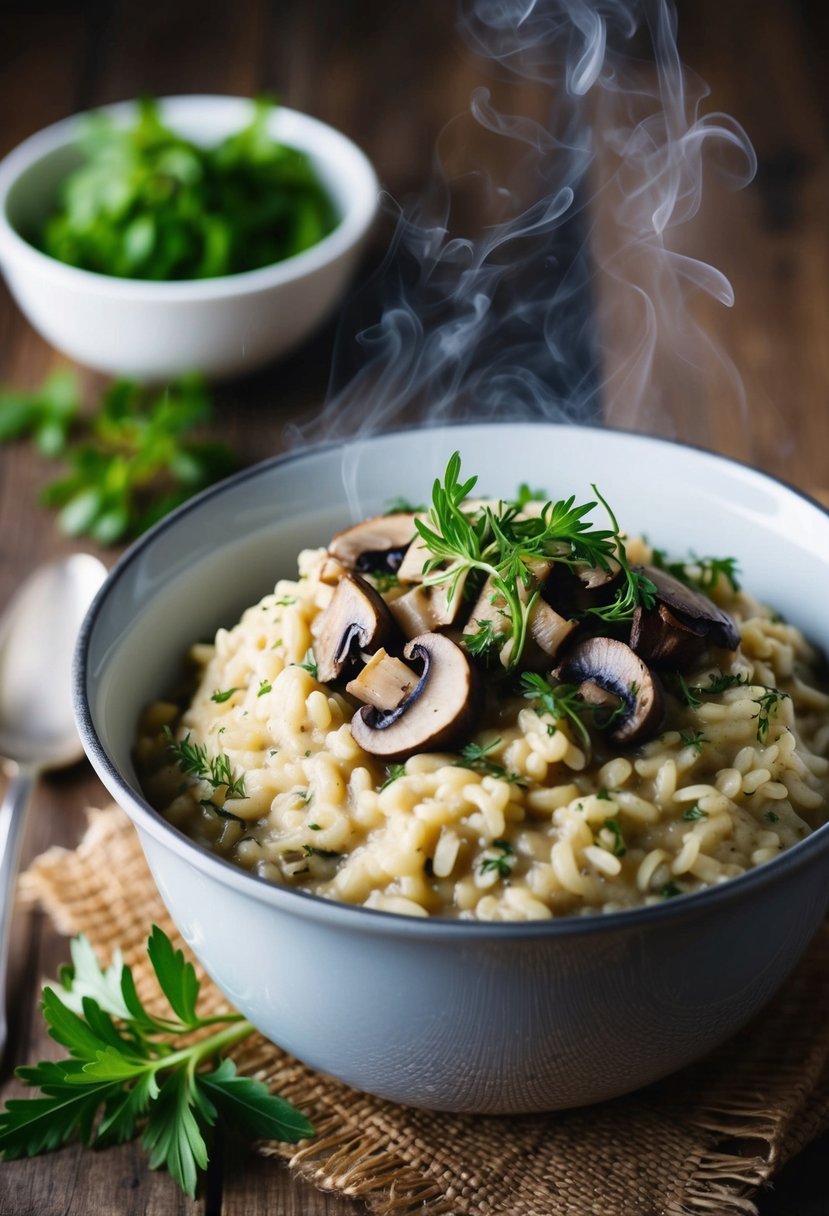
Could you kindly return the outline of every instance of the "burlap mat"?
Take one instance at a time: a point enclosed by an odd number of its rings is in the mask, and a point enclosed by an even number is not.
[[[829,1125],[829,927],[824,927],[782,994],[748,1028],[706,1061],[636,1095],[579,1111],[508,1119],[450,1116],[413,1111],[362,1095],[301,1065],[258,1035],[243,1043],[232,1053],[240,1070],[260,1073],[272,1088],[297,1105],[315,1123],[317,1138],[300,1148],[274,1143],[260,1144],[261,1153],[285,1158],[292,1170],[322,1189],[361,1199],[369,1212],[391,1216],[492,1216],[710,1216],[757,1212],[751,1196],[786,1160]],[[119,810],[91,811],[87,834],[75,852],[51,848],[23,876],[23,894],[41,901],[64,933],[86,932],[105,962],[119,945],[144,991],[150,974],[143,946],[153,920],[178,939],[156,891],[131,824]],[[205,1005],[219,1007],[224,998],[205,980]]]

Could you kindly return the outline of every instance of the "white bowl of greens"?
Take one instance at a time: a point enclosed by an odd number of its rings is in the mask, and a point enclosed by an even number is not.
[[[378,183],[368,159],[346,136],[316,119],[285,108],[261,107],[247,99],[221,96],[182,96],[163,99],[147,111],[130,101],[66,119],[30,137],[0,162],[0,263],[12,293],[31,323],[57,348],[82,363],[105,372],[158,381],[196,369],[209,376],[228,376],[253,370],[296,346],[328,316],[348,284],[376,212]],[[128,132],[142,129],[138,148]]]

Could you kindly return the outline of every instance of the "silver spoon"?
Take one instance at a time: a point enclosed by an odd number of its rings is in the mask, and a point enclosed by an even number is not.
[[[0,755],[13,763],[13,774],[0,810],[0,1058],[5,1048],[7,1033],[5,988],[10,926],[23,825],[35,782],[41,771],[69,765],[83,756],[81,744],[74,724],[72,704],[72,661],[75,644],[83,617],[106,574],[105,566],[91,555],[79,554],[38,569],[22,584],[0,619]]]

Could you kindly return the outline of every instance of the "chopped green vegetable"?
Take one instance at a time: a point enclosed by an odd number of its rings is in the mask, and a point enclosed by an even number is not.
[[[157,981],[172,1015],[151,1015],[139,997],[132,972],[117,953],[110,966],[102,970],[87,939],[79,936],[71,944],[72,967],[62,967],[59,986],[43,988],[42,1008],[51,1036],[71,1053],[68,1058],[17,1068],[17,1074],[27,1085],[40,1090],[41,1096],[10,1100],[0,1115],[0,1150],[8,1160],[57,1149],[76,1134],[84,1144],[97,1147],[131,1140],[141,1132],[151,1168],[166,1167],[186,1194],[194,1197],[199,1173],[209,1162],[205,1136],[219,1119],[252,1139],[268,1138],[294,1142],[314,1134],[310,1122],[285,1100],[271,1094],[262,1082],[237,1074],[232,1060],[220,1058],[223,1051],[249,1036],[255,1028],[238,1014],[229,1012],[202,1018],[197,1011],[199,984],[194,968],[155,925],[146,947]],[[193,1040],[193,1033],[212,1031]]]
[[[60,182],[55,209],[40,229],[28,235],[39,248],[59,261],[101,274],[140,280],[194,280],[245,272],[277,263],[318,243],[337,225],[337,213],[307,154],[276,142],[267,131],[275,106],[265,101],[256,102],[250,124],[212,149],[196,145],[171,130],[162,121],[157,103],[150,99],[139,102],[135,124],[126,128],[98,114],[79,144],[85,162]]]
[[[576,506],[574,497],[556,503],[546,502],[538,517],[521,518],[517,505],[500,503],[470,512],[463,507],[478,479],[474,476],[462,482],[460,453],[452,454],[442,480],[436,479],[427,520],[415,520],[418,533],[432,555],[424,565],[424,586],[446,585],[449,601],[458,591],[460,580],[472,572],[481,580],[490,578],[493,591],[503,597],[513,643],[507,664],[511,670],[519,664],[526,640],[529,617],[541,589],[533,582],[532,563],[547,557],[570,566],[586,563],[609,572],[617,562],[624,574],[624,586],[611,604],[589,609],[590,613],[609,621],[630,620],[637,605],[653,606],[655,589],[651,581],[629,566],[619,528],[611,510],[594,485],[593,490],[609,517],[612,529],[595,529],[585,518],[598,503],[590,502]]]
[[[508,879],[517,860],[512,847],[507,840],[495,840],[491,847],[500,851],[497,855],[490,855],[481,859],[479,870],[481,875],[494,871],[496,871],[500,879]]]
[[[775,823],[779,822],[779,815],[775,812],[770,810],[764,813],[764,818],[770,823]]]
[[[607,707],[586,702],[575,685],[562,684],[551,685],[547,679],[538,673],[526,672],[521,675],[521,690],[524,697],[535,702],[536,713],[548,715],[555,720],[547,725],[548,733],[554,735],[559,721],[567,720],[576,731],[585,749],[589,750],[591,743],[589,732],[583,718],[585,714],[591,718],[593,725],[602,730],[607,729],[625,710],[624,702],[609,712]]]
[[[697,803],[696,803],[682,814],[682,819],[685,821],[696,821],[707,817],[707,812],[701,809]]]
[[[232,687],[224,691],[216,690],[211,696],[211,700],[216,703],[223,703],[229,700],[232,695],[239,690],[238,687]]]
[[[464,767],[476,772],[491,776],[515,785],[526,786],[526,779],[494,762],[489,758],[489,754],[502,743],[499,737],[486,745],[480,745],[474,742],[470,742],[461,749],[459,759],[455,762],[455,766]]]
[[[318,672],[317,665],[314,658],[313,650],[309,648],[306,654],[304,662],[292,664],[299,667],[310,673],[315,680],[318,676]]]
[[[60,509],[59,523],[63,531],[73,536],[87,534],[105,545],[139,534],[192,495],[230,472],[235,462],[224,445],[192,438],[191,432],[209,421],[211,405],[198,378],[188,377],[160,392],[142,388],[126,380],[115,380],[104,393],[100,408],[86,420],[84,437],[64,451],[70,472],[47,485],[41,497],[45,505]]]

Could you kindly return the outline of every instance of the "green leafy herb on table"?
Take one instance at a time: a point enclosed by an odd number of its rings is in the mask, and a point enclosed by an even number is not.
[[[187,1195],[194,1196],[199,1174],[208,1164],[207,1132],[219,1121],[250,1138],[295,1142],[314,1134],[310,1122],[288,1102],[270,1093],[262,1082],[238,1074],[232,1061],[221,1054],[253,1033],[254,1027],[238,1013],[201,1017],[197,1010],[200,985],[193,967],[155,925],[146,947],[158,983],[173,1016],[150,1013],[138,995],[132,971],[117,954],[111,965],[102,970],[87,939],[79,937],[71,943],[72,966],[63,969],[58,986],[43,989],[42,1009],[52,1037],[70,1052],[68,1058],[17,1068],[17,1075],[41,1096],[10,1100],[0,1115],[0,1151],[8,1160],[56,1149],[75,1135],[88,1147],[126,1142],[140,1133],[152,1168],[166,1167]]]
[[[0,443],[31,435],[44,456],[61,459],[68,467],[64,474],[47,484],[41,495],[44,504],[58,509],[60,529],[71,535],[86,534],[104,545],[135,537],[180,503],[233,470],[235,459],[224,445],[197,438],[197,431],[210,420],[211,404],[198,377],[185,378],[163,390],[148,390],[123,379],[116,380],[105,390],[98,408],[85,415],[81,409],[81,392],[76,376],[68,369],[53,373],[33,392],[0,392]]]
[[[213,148],[203,148],[175,133],[162,120],[158,105],[149,98],[138,104],[135,124],[125,128],[104,115],[95,115],[79,145],[85,161],[60,183],[55,211],[31,238],[44,252],[63,262],[101,274],[144,280],[192,280],[244,272],[277,263],[318,243],[337,223],[336,211],[309,157],[303,151],[280,144],[268,132],[274,105],[266,101],[256,102],[251,123]]]

